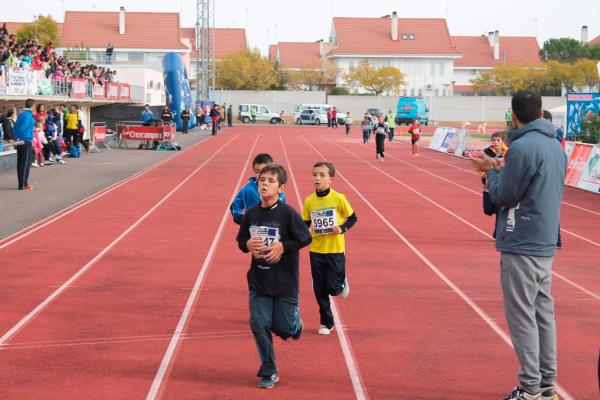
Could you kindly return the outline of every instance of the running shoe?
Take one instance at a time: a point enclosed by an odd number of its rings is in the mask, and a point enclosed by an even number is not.
[[[344,299],[348,297],[350,292],[350,288],[347,279],[345,279],[343,287],[343,289],[340,293],[339,296]]]
[[[273,388],[275,384],[279,381],[279,377],[278,373],[275,373],[269,377],[262,377],[262,379],[258,382],[257,387],[260,388],[265,389],[269,389]]]
[[[542,400],[541,393],[531,394],[528,393],[523,389],[517,386],[517,387],[513,388],[513,390],[510,395],[507,396],[502,399],[504,400]]]
[[[31,185],[27,185],[25,186],[21,189],[19,190],[32,190],[34,187]]]
[[[560,399],[555,390],[554,386],[551,386],[547,387],[541,387],[541,396],[540,400],[560,400]]]
[[[326,326],[322,325],[319,329],[317,333],[320,335],[329,335],[333,329],[333,325],[331,328],[329,328]]]
[[[62,158],[58,160],[58,163],[61,164],[67,164],[66,160],[65,162]]]

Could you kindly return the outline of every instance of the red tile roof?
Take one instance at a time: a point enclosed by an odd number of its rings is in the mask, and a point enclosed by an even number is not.
[[[593,45],[600,44],[600,35],[598,36],[589,42],[589,45]]]
[[[453,48],[445,19],[423,18],[398,18],[398,41],[391,40],[391,18],[341,18],[337,17],[333,19],[338,47],[332,50],[329,54],[430,54],[459,55],[457,51]],[[402,34],[415,34],[415,40],[402,40]]]
[[[86,48],[104,48],[110,41],[116,49],[122,48],[159,49],[170,49],[185,50],[186,46],[182,45],[179,23],[179,13],[125,12],[125,34],[119,35],[119,12],[100,12],[66,11],[63,26],[63,35],[61,43],[62,47],[79,46],[82,42]]]
[[[489,44],[486,36],[452,36],[451,39],[456,49],[463,54],[463,58],[454,61],[455,67],[491,67],[503,63],[506,58],[506,63],[511,64],[536,65],[543,63],[539,56],[539,46],[535,37],[500,37],[500,59],[496,61],[493,57],[493,48]]]
[[[269,49],[269,58],[273,59],[277,59],[277,48],[279,49],[280,65],[284,68],[320,68],[321,57],[320,56],[320,44],[313,42],[280,42],[276,45],[271,45]]]
[[[215,58],[219,59],[230,54],[235,53],[242,50],[247,49],[247,45],[245,29],[241,28],[214,28],[215,52]],[[192,48],[191,58],[196,59],[196,45],[195,28],[181,28],[181,36],[190,40]]]

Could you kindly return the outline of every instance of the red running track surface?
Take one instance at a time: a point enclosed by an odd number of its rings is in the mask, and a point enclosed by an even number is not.
[[[356,129],[346,138],[341,130],[311,127],[275,127],[237,126],[180,154],[63,215],[0,242],[0,303],[0,398],[121,399],[249,399],[260,398],[287,399],[375,399],[498,398],[516,384],[517,361],[507,341],[498,274],[498,255],[489,236],[494,222],[481,213],[480,181],[465,160],[422,149],[419,159],[410,159],[408,145],[386,142],[386,163],[375,162],[374,143],[362,144]],[[347,196],[360,220],[347,235],[347,268],[352,292],[348,299],[335,302],[342,325],[328,337],[318,336],[318,310],[312,291],[307,251],[301,253],[301,306],[306,331],[299,342],[275,341],[282,381],[270,392],[255,388],[258,356],[248,324],[246,273],[250,260],[236,248],[237,228],[226,213],[232,196],[250,174],[249,160],[257,152],[269,152],[294,175],[286,189],[287,201],[295,207],[312,191],[311,164],[326,157],[339,169],[333,187]],[[600,325],[600,230],[600,206],[597,195],[566,188],[561,221],[564,246],[555,259],[553,292],[556,301],[560,387],[568,393],[564,398],[589,399],[598,394],[595,373]]]

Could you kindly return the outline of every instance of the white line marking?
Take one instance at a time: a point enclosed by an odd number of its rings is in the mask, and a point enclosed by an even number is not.
[[[260,136],[260,133],[256,138],[254,143],[248,152],[248,156],[241,171],[239,178],[224,213],[219,226],[194,284],[193,289],[189,296],[178,323],[170,341],[168,346],[146,398],[148,400],[156,399],[159,394],[162,384],[174,354],[185,329],[191,312],[194,305],[202,283],[212,259],[217,246],[220,241],[222,233],[229,216],[229,206],[234,199],[239,189],[248,167],[252,154]]]
[[[431,157],[424,156],[423,158],[426,158],[435,162],[466,172],[472,174],[478,175],[478,173],[474,171],[459,167],[455,165],[441,161]],[[571,207],[573,207],[589,213],[595,214],[600,216],[600,212],[598,212],[579,206],[563,200],[562,203]],[[420,147],[426,149],[430,151],[434,151],[426,147]],[[396,141],[403,144],[408,144],[404,142]],[[440,153],[441,154],[448,154],[446,153]],[[467,159],[463,157],[459,158]]]
[[[232,138],[227,142],[198,167],[186,178],[182,181],[133,224],[123,232],[77,272],[23,318],[9,330],[0,338],[0,345],[4,344],[24,326],[40,313],[43,309],[70,286],[83,274],[92,266],[115,246],[119,242],[140,224],[161,205],[168,199],[203,167],[236,138],[240,135],[238,134]]]
[[[63,209],[31,225],[0,240],[0,242],[8,242],[0,244],[0,250],[28,236],[38,230],[56,221],[89,203],[99,198],[123,185],[128,182],[141,176],[162,165],[185,152],[205,142],[213,136],[196,143],[191,146],[164,159],[137,172],[132,175],[121,180]]]
[[[508,335],[495,323],[493,319],[489,316],[467,295],[444,274],[405,237],[366,199],[360,191],[351,184],[349,180],[345,178],[337,169],[336,174],[346,182],[349,186],[390,229],[393,233],[405,243],[424,263],[464,301],[475,311],[475,313],[481,317],[512,349],[512,342]],[[559,391],[564,400],[575,400],[561,386],[555,384],[557,391]],[[302,139],[317,152],[319,151],[301,135]]]
[[[384,175],[413,192],[424,199],[472,228],[488,238],[493,239],[491,235],[474,225],[437,202],[430,198],[381,169],[373,165],[361,157],[340,145],[328,139],[326,140],[339,147],[364,163],[370,166]],[[584,288],[554,271],[552,273],[558,278],[580,290],[596,299],[600,300],[600,296],[589,290]],[[571,232],[564,231],[578,237],[583,240],[598,246],[599,244],[588,239],[579,236]],[[446,179],[440,178],[446,181]]]
[[[366,390],[363,387],[361,378],[357,363],[354,358],[350,343],[344,332],[343,326],[340,313],[337,309],[335,298],[331,298],[331,307],[335,325],[339,328],[336,329],[337,334],[351,379],[357,400],[367,400]],[[280,134],[279,137],[284,154],[286,162],[288,166],[290,176],[294,186],[298,204],[301,210],[303,205],[290,161],[287,152]],[[320,156],[323,157],[323,155],[317,151]]]

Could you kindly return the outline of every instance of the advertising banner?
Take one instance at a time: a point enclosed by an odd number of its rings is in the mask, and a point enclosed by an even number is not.
[[[585,146],[591,149],[590,150],[587,160],[583,163],[583,167],[577,187],[597,193],[600,193],[600,145],[596,145],[594,146]]]
[[[85,79],[77,78],[72,80],[71,87],[71,97],[78,98],[85,98],[87,94],[87,80]]]
[[[578,184],[583,170],[591,152],[593,146],[581,144],[577,143],[573,151],[567,165],[567,171],[565,180],[565,184],[571,186],[577,186]]]
[[[106,99],[104,86],[101,85],[97,83],[94,83],[92,89],[92,98],[95,99]]]
[[[163,137],[163,127],[161,126],[156,127],[150,126],[143,126],[135,125],[133,126],[119,125],[117,129],[120,137],[120,139],[126,140],[149,141],[161,141]]]
[[[129,100],[130,98],[130,85],[128,84],[119,84],[119,98],[123,100]]]
[[[7,85],[7,94],[14,95],[27,95],[27,70],[9,68],[7,78],[8,78]]]
[[[93,139],[94,143],[102,142],[106,141],[106,126],[102,125],[104,126],[94,126],[93,129]]]
[[[435,150],[439,150],[440,147],[443,141],[446,136],[448,128],[444,127],[437,127],[435,131],[432,139],[429,145],[429,148]]]
[[[119,84],[114,82],[112,83],[106,84],[107,90],[106,97],[109,99],[114,100],[118,100],[119,98]]]
[[[588,120],[591,118],[598,118],[600,111],[600,93],[569,93],[567,96],[567,111],[566,130],[567,138],[572,138],[578,135],[581,131],[582,120]]]
[[[439,151],[447,153],[451,143],[454,138],[455,135],[457,130],[452,128],[448,128],[447,131],[446,135],[442,142],[440,146]]]
[[[0,65],[0,94],[6,94],[6,80],[7,70],[4,65]]]
[[[167,125],[163,125],[163,138],[162,140],[166,142],[172,141],[175,139],[176,127],[176,126]]]

